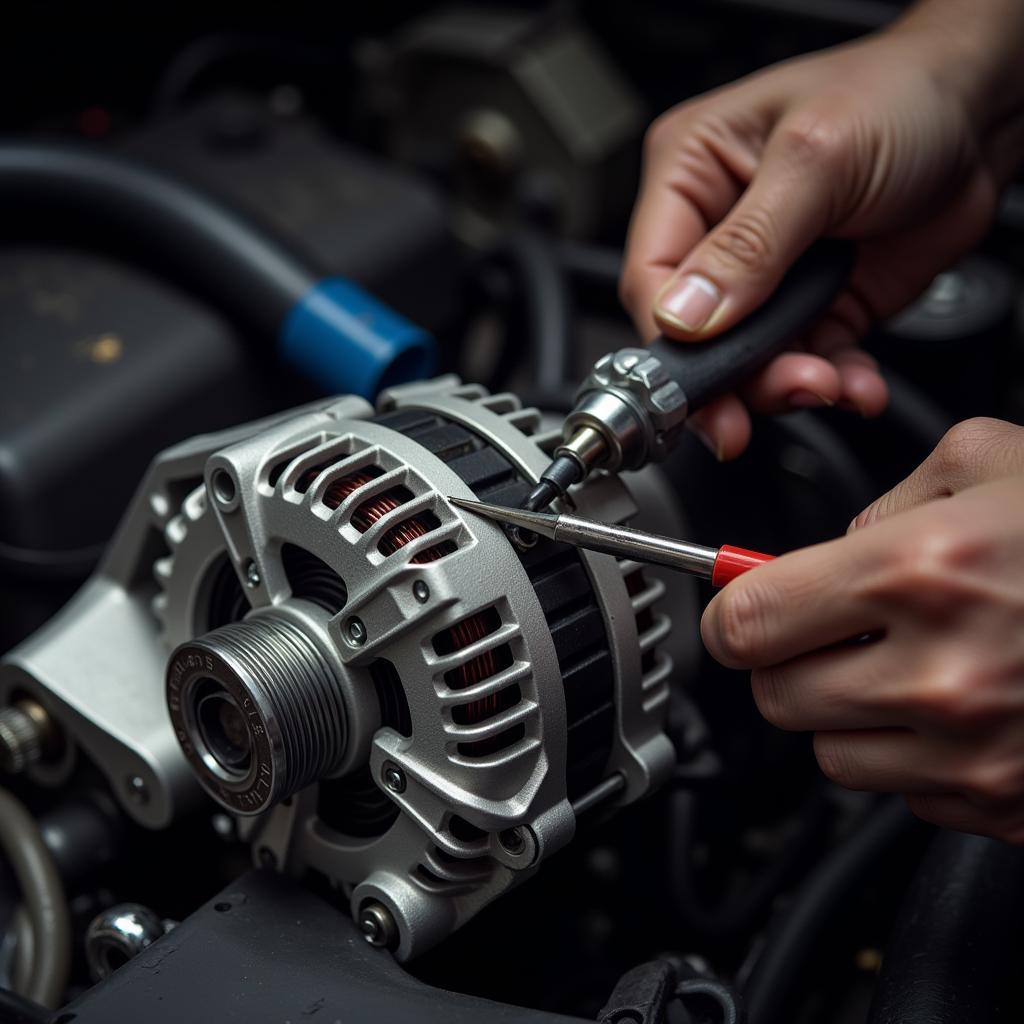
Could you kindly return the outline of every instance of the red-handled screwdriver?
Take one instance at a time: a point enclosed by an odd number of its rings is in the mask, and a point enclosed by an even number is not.
[[[534,512],[449,496],[449,501],[456,506],[502,523],[515,532],[513,538],[521,547],[531,534],[543,536],[556,541],[641,562],[661,565],[709,580],[716,587],[721,587],[748,570],[770,560],[773,556],[728,545],[713,548],[622,526],[606,524],[574,515]]]

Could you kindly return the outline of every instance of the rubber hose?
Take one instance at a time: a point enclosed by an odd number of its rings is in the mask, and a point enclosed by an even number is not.
[[[523,295],[529,344],[534,360],[534,380],[541,395],[562,393],[567,385],[574,386],[571,337],[572,304],[567,281],[554,244],[538,231],[523,230],[512,233],[507,243],[506,254]]]
[[[0,988],[0,1024],[48,1024],[52,1019],[52,1014],[43,1006],[7,989]]]
[[[204,294],[211,295],[234,316],[264,334],[277,331],[288,313],[321,276],[269,235],[205,194],[158,172],[124,158],[72,145],[28,143],[0,143],[0,206],[38,206],[48,217],[56,213],[117,230],[129,237],[153,238],[161,258]]]
[[[1015,934],[1019,934],[1021,901],[1024,884],[1024,850],[986,838],[945,831],[936,836],[905,897],[884,954],[882,968],[871,1006],[868,1024],[952,1024],[967,1021],[978,1024],[999,1019],[1000,986],[1009,977],[1011,957],[1016,957]]]
[[[901,796],[884,799],[853,835],[847,838],[823,860],[796,894],[793,903],[764,936],[763,951],[753,967],[743,992],[750,1024],[777,1024],[796,985],[806,974],[807,961],[817,946],[835,911],[857,887],[886,851],[902,838],[923,825],[909,812]]]
[[[55,1007],[60,1004],[67,984],[71,952],[71,933],[70,918],[62,883],[52,856],[46,847],[39,829],[24,805],[5,789],[0,789],[0,821],[4,822],[0,834],[0,848],[7,857],[21,889],[24,902],[34,933],[34,961],[27,990],[21,994],[47,1007]]]
[[[773,861],[741,891],[713,905],[704,903],[688,857],[695,838],[695,815],[697,799],[692,792],[681,789],[671,795],[670,846],[673,858],[670,877],[670,886],[676,912],[683,926],[708,937],[719,938],[747,929],[796,874],[825,825],[828,806],[821,794],[815,794],[800,808],[797,832]]]

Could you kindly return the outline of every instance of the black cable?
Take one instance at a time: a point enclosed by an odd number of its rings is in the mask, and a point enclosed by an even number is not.
[[[8,791],[0,787],[0,848],[7,857],[18,883],[33,930],[33,962],[27,994],[45,1005],[56,1006],[63,996],[69,972],[71,951],[71,924],[63,886],[52,855],[46,846],[38,826],[23,804]]]
[[[808,410],[774,417],[770,422],[777,431],[796,444],[809,450],[816,458],[816,468],[828,483],[830,492],[841,499],[846,511],[852,516],[868,505],[877,495],[874,484],[849,447],[833,429],[820,418]]]
[[[116,155],[77,146],[49,143],[0,143],[0,208],[21,211],[28,204],[45,217],[65,216],[95,225],[104,240],[112,231],[142,242],[135,247],[154,250],[199,291],[216,298],[218,304],[265,336],[269,330],[275,336],[286,315],[322,276],[265,231],[200,192],[165,175]]]
[[[25,548],[0,541],[0,573],[22,578],[57,580],[74,580],[84,578],[95,568],[105,548],[104,544],[88,546],[84,548],[52,550]]]
[[[49,1024],[52,1020],[53,1016],[51,1012],[39,1004],[15,993],[5,988],[0,988],[0,1024]]]
[[[183,104],[198,82],[214,68],[225,63],[242,59],[257,59],[261,65],[266,65],[271,58],[283,59],[295,69],[289,68],[289,73],[307,72],[312,65],[324,70],[331,65],[329,58],[320,48],[276,35],[257,35],[235,32],[225,32],[201,37],[192,41],[174,56],[163,72],[154,92],[151,108],[153,114],[159,116],[171,112]]]
[[[720,1024],[743,1024],[746,1018],[739,997],[726,985],[713,979],[700,977],[679,981],[673,994],[686,1005],[694,1000],[710,1002],[717,1008]]]
[[[988,838],[943,831],[934,838],[922,865],[908,889],[884,953],[881,970],[869,1013],[869,1024],[981,1024],[1002,1018],[1003,984],[1012,978],[1017,955],[1022,896],[1024,892],[1024,850]]]
[[[613,292],[617,289],[622,267],[623,257],[622,251],[616,247],[574,240],[564,240],[558,244],[557,255],[563,271],[571,278],[578,282],[604,286]]]
[[[883,415],[883,423],[890,424],[893,429],[910,437],[919,444],[925,453],[930,452],[942,437],[954,425],[954,419],[916,386],[891,370],[883,367],[883,375],[889,390],[889,403]]]
[[[503,252],[523,296],[526,329],[533,360],[535,385],[540,394],[560,394],[569,386],[575,386],[572,344],[572,303],[567,281],[557,254],[556,245],[539,231],[525,229],[511,232]]]
[[[745,887],[713,906],[704,901],[692,871],[689,854],[693,846],[697,799],[692,792],[680,789],[670,796],[670,890],[675,910],[681,926],[710,937],[722,937],[736,934],[750,927],[785,886],[794,879],[824,827],[829,804],[821,792],[817,790],[800,809],[797,830],[781,852]]]
[[[805,976],[808,961],[836,911],[873,869],[880,858],[900,840],[923,826],[908,810],[902,798],[891,796],[877,805],[856,832],[842,841],[816,868],[796,893],[792,903],[769,928],[764,938],[762,951],[750,972],[743,994],[751,1024],[777,1024],[796,986]]]

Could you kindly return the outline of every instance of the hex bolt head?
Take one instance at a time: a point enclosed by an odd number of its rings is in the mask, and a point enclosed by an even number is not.
[[[347,620],[346,627],[346,633],[349,643],[355,646],[361,646],[367,641],[367,632],[364,624],[358,617],[351,617]]]
[[[131,775],[126,778],[126,787],[129,797],[134,803],[141,804],[147,803],[149,798],[149,791],[144,779],[138,775]]]
[[[406,778],[402,769],[392,762],[385,762],[382,768],[381,777],[386,788],[393,793],[401,793],[405,791],[406,787]]]
[[[377,901],[368,901],[360,908],[358,922],[359,928],[367,942],[374,947],[394,949],[398,943],[399,935],[397,926],[391,913],[384,905]]]
[[[245,569],[245,578],[246,586],[250,589],[255,589],[259,587],[261,582],[261,578],[256,562],[250,559],[246,564]]]
[[[425,603],[429,600],[430,594],[429,586],[422,580],[418,580],[413,583],[412,592],[415,599],[420,603]]]

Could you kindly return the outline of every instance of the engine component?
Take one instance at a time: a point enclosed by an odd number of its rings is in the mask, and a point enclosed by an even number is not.
[[[569,840],[581,810],[636,799],[667,775],[675,757],[663,729],[671,661],[657,649],[670,624],[652,608],[664,588],[638,565],[544,541],[520,556],[500,528],[454,509],[446,494],[517,504],[529,490],[558,437],[540,432],[540,416],[513,398],[447,379],[385,391],[376,412],[360,398],[336,399],[180,445],[157,458],[97,575],[49,628],[12,651],[0,673],[0,701],[34,698],[62,724],[69,752],[27,769],[37,782],[66,780],[78,747],[102,768],[127,812],[150,828],[165,825],[195,799],[194,781],[240,817],[257,862],[297,874],[313,869],[348,892],[353,912],[369,941],[391,945],[403,960],[435,944]],[[579,509],[621,523],[637,511],[621,482],[597,477],[573,496]]]
[[[85,934],[85,949],[91,975],[96,982],[107,977],[144,950],[173,927],[173,923],[161,920],[150,908],[134,903],[124,903],[109,908],[98,914],[90,923]]]
[[[796,331],[805,327],[823,312],[847,279],[853,260],[853,247],[845,241],[820,240],[794,264],[768,300],[757,311],[709,343],[681,345],[661,337],[645,349],[628,348],[601,357],[581,385],[563,427],[564,442],[555,448],[555,457],[523,504],[527,511],[540,511],[597,467],[616,472],[663,460],[674,446],[686,418],[706,403],[741,384],[785,346]]]
[[[345,145],[309,117],[276,115],[261,98],[234,93],[217,95],[140,130],[125,142],[126,152],[218,196],[270,228],[331,273],[354,280],[413,321],[436,333],[448,326],[456,315],[459,281],[457,256],[448,225],[448,210],[438,191],[423,177]]]
[[[361,943],[356,925],[327,903],[291,879],[266,872],[249,872],[231,884],[120,970],[115,984],[96,985],[62,1008],[64,1020],[78,1024],[108,1024],[112,1021],[145,1021],[149,1024],[178,1024],[185,1020],[301,1021],[306,1020],[408,1022],[492,1021],[496,1024],[581,1024],[580,1018],[502,1004],[422,984],[387,957]]]
[[[428,16],[402,32],[393,45],[366,47],[367,100],[384,121],[388,148],[402,162],[450,173],[461,200],[461,232],[478,243],[530,206],[540,207],[547,220],[576,238],[602,225],[612,214],[625,213],[636,157],[636,145],[645,123],[643,105],[594,40],[576,21],[559,15],[525,16],[513,10],[452,10]]]
[[[258,337],[273,336],[283,360],[327,388],[347,385],[359,394],[374,395],[379,388],[419,378],[433,370],[435,353],[431,337],[350,280],[324,277],[305,255],[293,250],[202,192],[143,165],[99,151],[69,146],[38,144],[0,144],[0,198],[6,206],[40,210],[54,223],[92,221],[114,237],[119,231],[134,241],[133,255],[169,263],[180,278],[211,297]]]
[[[57,744],[56,730],[47,713],[37,702],[27,699],[23,699],[0,711],[0,771],[11,774],[18,774],[38,761]]]

